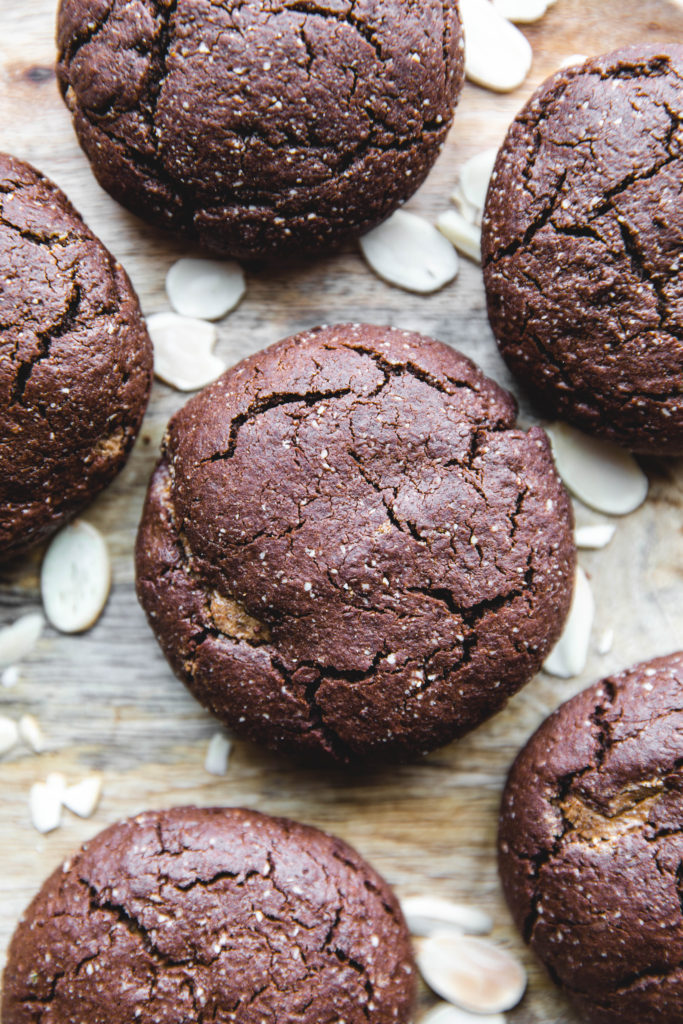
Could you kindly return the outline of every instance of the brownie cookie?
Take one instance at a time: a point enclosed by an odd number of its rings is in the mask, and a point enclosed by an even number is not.
[[[199,700],[241,735],[282,750],[345,760],[404,758],[424,753],[461,735],[495,712],[537,669],[560,632],[572,593],[574,552],[569,502],[555,471],[545,433],[515,429],[515,400],[482,374],[469,360],[443,344],[391,328],[344,325],[317,329],[283,341],[239,364],[189,402],[170,422],[160,461],[151,481],[137,543],[138,595],[169,662]]]
[[[630,47],[559,72],[542,85],[513,123],[498,156],[483,220],[483,258],[489,317],[504,358],[547,410],[584,429],[642,453],[683,454],[683,277],[680,266],[683,250],[683,45]]]
[[[58,77],[80,141],[102,186],[132,211],[158,225],[182,232],[214,251],[240,258],[268,257],[332,246],[368,230],[394,210],[420,186],[443,145],[463,81],[464,47],[457,0],[183,0],[62,0],[58,20]]]
[[[87,1019],[102,1024],[190,1024],[200,1021],[242,1024],[342,1024],[406,1024],[410,1019],[415,990],[415,972],[408,933],[396,898],[384,880],[346,844],[313,828],[247,810],[179,808],[147,813],[107,828],[53,873],[28,908],[12,939],[4,979],[1,1019],[8,1024],[80,1024]]]
[[[504,795],[499,836],[499,862],[503,886],[517,926],[554,979],[574,1001],[583,1020],[596,1024],[673,1024],[680,1021],[683,982],[683,652],[642,664],[594,685],[560,707],[541,726],[514,763]]]
[[[139,428],[151,386],[152,350],[135,294],[123,269],[90,231],[58,188],[27,164],[0,153],[0,562],[40,542],[85,506],[121,470]]]

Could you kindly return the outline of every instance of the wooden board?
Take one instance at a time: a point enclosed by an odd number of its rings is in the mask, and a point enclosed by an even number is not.
[[[34,655],[22,665],[18,686],[0,690],[0,712],[15,717],[30,711],[43,723],[49,750],[38,758],[18,748],[2,761],[0,816],[0,949],[2,956],[19,914],[43,879],[70,851],[112,820],[143,809],[184,803],[249,805],[265,811],[290,815],[335,832],[359,848],[402,893],[437,893],[475,903],[493,912],[496,938],[521,956],[530,970],[530,988],[524,1001],[508,1018],[515,1024],[576,1020],[516,935],[500,895],[494,858],[497,809],[504,777],[517,749],[552,708],[600,675],[681,646],[683,634],[683,462],[647,460],[652,489],[645,507],[620,522],[613,544],[601,552],[580,554],[598,599],[595,638],[613,627],[615,647],[601,658],[593,647],[584,675],[565,683],[540,674],[492,721],[461,742],[415,765],[372,772],[307,771],[243,743],[236,743],[226,778],[217,780],[202,770],[206,743],[216,726],[169,673],[134,597],[132,547],[145,487],[166,421],[184,397],[156,382],[141,438],[126,470],[86,515],[105,533],[114,560],[114,585],[107,611],[93,630],[80,638],[46,633]],[[480,269],[464,259],[457,281],[436,296],[421,298],[393,289],[374,278],[352,248],[345,254],[271,272],[249,272],[247,298],[221,326],[218,351],[229,363],[294,331],[323,322],[363,320],[425,331],[463,350],[500,382],[517,390],[498,356],[486,319]],[[128,215],[99,189],[75,140],[69,118],[59,98],[53,74],[53,0],[0,0],[0,147],[35,163],[62,186],[94,229],[128,269],[147,314],[167,307],[162,285],[167,268],[186,249]],[[459,162],[483,148],[500,142],[510,120],[533,88],[572,53],[592,53],[632,42],[683,39],[683,11],[669,0],[558,0],[541,23],[527,29],[536,57],[527,83],[508,97],[467,85],[445,150],[429,179],[408,207],[433,218],[446,205]],[[104,773],[104,796],[95,816],[86,822],[68,815],[60,830],[41,838],[30,825],[27,807],[29,785],[56,769],[74,781],[93,769]],[[37,556],[0,574],[0,624],[38,606]],[[600,519],[583,510],[582,521]],[[525,421],[532,411],[521,401]]]

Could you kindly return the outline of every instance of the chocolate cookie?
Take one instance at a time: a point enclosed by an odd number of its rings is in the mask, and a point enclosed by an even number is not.
[[[558,72],[537,91],[513,123],[498,158],[489,190],[483,224],[484,273],[491,324],[505,361],[548,410],[584,429],[642,453],[683,454],[683,276],[679,267],[683,253],[683,132],[683,45],[631,47]]]
[[[4,978],[1,1019],[9,1024],[75,1024],[89,1019],[104,1024],[194,1024],[198,1021],[241,1024],[322,1024],[406,1024],[410,1019],[415,990],[415,972],[408,933],[396,898],[384,880],[345,843],[315,829],[248,810],[179,808],[144,814],[104,830],[51,876],[28,908],[13,937]]]
[[[456,0],[247,0],[182,0],[178,3],[143,0],[62,0],[58,20],[58,77],[80,141],[102,186],[132,211],[160,226],[182,232],[214,251],[242,258],[266,257],[336,245],[371,228],[413,194],[428,173],[444,141],[463,82],[464,44]]]
[[[0,562],[40,542],[85,506],[122,468],[139,428],[151,385],[152,359],[151,346],[133,289],[123,269],[90,231],[57,187],[27,164],[0,153]]]
[[[171,421],[147,497],[137,544],[138,595],[170,664],[201,702],[240,734],[276,748],[346,760],[404,758],[424,753],[466,732],[496,711],[537,669],[560,632],[572,592],[574,553],[569,502],[555,471],[544,432],[515,429],[515,401],[465,358],[443,344],[391,328],[344,325],[317,329],[283,341],[239,364],[188,403]]]
[[[542,725],[518,757],[510,774],[502,803],[498,858],[504,889],[517,926],[558,983],[576,1004],[583,1020],[596,1024],[673,1024],[680,1021],[683,982],[683,652],[642,664],[594,685],[560,707]]]

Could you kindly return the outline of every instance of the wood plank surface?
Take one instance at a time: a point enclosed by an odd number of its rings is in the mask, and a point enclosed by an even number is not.
[[[595,590],[597,608],[594,644],[583,676],[564,683],[540,673],[497,717],[464,740],[414,765],[367,772],[308,771],[244,743],[236,742],[226,778],[212,778],[202,769],[206,743],[217,727],[167,668],[134,597],[132,548],[144,492],[167,419],[186,399],[156,381],[142,434],[127,468],[86,514],[104,533],[113,556],[114,586],[105,614],[88,634],[71,638],[47,630],[33,655],[21,667],[19,684],[0,691],[0,712],[16,718],[27,711],[40,718],[49,749],[38,757],[18,747],[2,760],[0,814],[0,958],[21,911],[46,876],[76,846],[115,819],[145,809],[185,803],[243,805],[295,817],[335,832],[356,846],[403,894],[437,893],[475,903],[493,912],[496,938],[522,957],[531,975],[525,1001],[508,1016],[512,1024],[572,1022],[577,1019],[517,937],[501,897],[494,858],[497,809],[506,772],[517,750],[549,711],[595,678],[645,658],[674,650],[683,644],[683,461],[642,460],[652,484],[647,503],[620,523],[608,549],[579,555]],[[463,259],[457,281],[433,297],[411,296],[375,279],[352,246],[343,254],[277,270],[248,269],[248,296],[220,326],[218,353],[230,363],[292,332],[323,322],[363,320],[421,330],[461,349],[498,380],[519,394],[497,353],[486,319],[480,268]],[[36,164],[59,184],[130,273],[146,314],[167,308],[163,285],[166,269],[188,249],[130,216],[98,187],[79,148],[54,82],[54,0],[0,0],[0,147]],[[534,87],[572,53],[591,54],[632,42],[683,39],[683,9],[671,0],[558,0],[541,22],[525,30],[534,48],[534,65],[526,84],[510,96],[499,96],[467,84],[446,147],[430,178],[407,208],[432,217],[446,206],[458,165],[469,156],[501,140],[509,122]],[[41,838],[30,825],[27,803],[30,784],[55,769],[74,781],[93,769],[104,773],[104,795],[95,817],[85,821],[67,815],[60,830]],[[38,606],[39,553],[0,572],[0,625]],[[600,657],[595,642],[607,627],[615,629],[614,649]],[[523,422],[534,421],[533,412],[520,394]],[[579,508],[579,522],[601,521],[599,516]],[[423,1006],[433,998],[423,989]]]

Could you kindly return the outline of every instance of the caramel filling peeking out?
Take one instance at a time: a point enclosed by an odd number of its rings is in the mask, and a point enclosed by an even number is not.
[[[229,637],[254,643],[268,643],[271,638],[270,631],[267,625],[249,615],[242,605],[232,599],[223,596],[214,591],[209,603],[210,614],[216,628],[222,633]]]
[[[585,841],[594,842],[614,840],[631,831],[642,829],[647,822],[651,811],[660,798],[665,789],[663,780],[657,779],[628,786],[613,798],[606,813],[598,810],[586,802],[577,794],[572,794],[558,803],[564,819],[572,825],[572,831]]]

